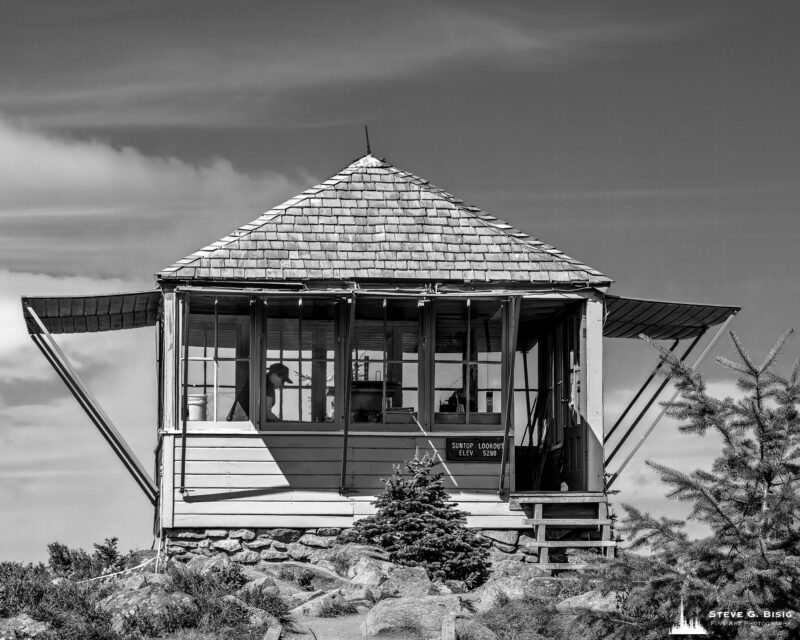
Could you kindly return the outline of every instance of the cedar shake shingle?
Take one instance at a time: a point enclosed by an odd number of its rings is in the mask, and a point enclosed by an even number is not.
[[[442,281],[528,282],[539,285],[610,285],[609,277],[475,207],[420,178],[369,154],[352,163],[330,179],[283,203],[219,240],[157,273],[160,280],[219,280],[234,281],[320,278],[320,274],[337,279],[404,279]]]

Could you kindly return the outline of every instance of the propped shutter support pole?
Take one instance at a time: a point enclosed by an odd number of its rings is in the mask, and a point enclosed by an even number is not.
[[[32,333],[31,337],[34,343],[40,350],[96,427],[137,483],[152,505],[156,505],[158,492],[157,487],[133,452],[117,430],[110,419],[100,406],[43,323],[31,306],[25,306],[26,312],[39,329],[39,333]]]
[[[666,413],[669,405],[673,403],[679,395],[680,391],[675,391],[671,398],[665,405],[646,431],[641,437],[634,448],[621,464],[617,471],[612,474],[606,484],[606,490],[608,490],[640,448],[644,442]],[[700,366],[727,328],[735,316],[735,311],[726,320],[692,366],[693,371]]]

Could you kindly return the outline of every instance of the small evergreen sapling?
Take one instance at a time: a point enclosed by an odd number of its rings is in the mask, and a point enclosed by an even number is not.
[[[478,536],[466,527],[466,515],[451,502],[444,488],[440,473],[433,473],[438,460],[427,455],[404,462],[405,475],[400,465],[395,465],[393,475],[384,481],[385,489],[376,499],[377,514],[356,522],[354,529],[347,533],[348,539],[382,547],[389,552],[391,561],[403,565],[424,567],[432,579],[461,579],[471,587],[481,584],[488,575],[487,561],[489,542]]]

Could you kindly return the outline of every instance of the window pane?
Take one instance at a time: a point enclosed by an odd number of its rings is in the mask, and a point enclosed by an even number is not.
[[[418,412],[418,392],[419,310],[416,300],[360,299],[356,305],[353,339],[351,397],[351,421],[370,423],[411,423],[411,411]]]
[[[467,421],[466,415],[463,419],[443,414],[457,413],[500,413],[501,370],[503,329],[503,303],[499,300],[478,299],[469,301],[437,301],[434,375],[436,420],[442,423],[454,423]]]
[[[218,420],[249,421],[249,398],[250,306],[248,301],[206,297],[192,297],[187,335],[189,360],[187,364],[186,403],[189,410],[189,419],[193,421]],[[219,373],[215,387],[215,370]],[[194,360],[190,358],[206,358],[206,360]],[[181,358],[185,355],[182,349]],[[227,357],[232,361],[224,361]]]
[[[476,300],[471,302],[470,317],[470,360],[500,362],[502,357],[502,321],[503,315],[501,301]]]
[[[232,421],[236,422],[249,421],[250,405],[249,362],[222,361],[217,363],[218,370],[217,403],[216,421]]]
[[[267,379],[265,414],[268,421],[305,422],[324,422],[333,420],[333,397],[335,382],[335,354],[336,344],[335,317],[337,308],[334,300],[304,299],[302,305],[298,304],[298,298],[282,298],[275,301],[269,300],[266,308],[265,331],[265,364]]]

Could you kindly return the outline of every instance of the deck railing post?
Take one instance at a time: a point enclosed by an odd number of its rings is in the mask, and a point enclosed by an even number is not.
[[[521,297],[515,296],[509,298],[508,321],[506,325],[508,339],[506,345],[506,376],[505,403],[503,409],[504,414],[503,419],[504,433],[501,454],[501,462],[498,489],[498,494],[502,495],[505,490],[505,470],[509,456],[508,447],[509,433],[512,421],[514,397],[513,390],[513,383],[519,321],[521,308]]]
[[[343,379],[340,386],[343,390],[342,406],[343,410],[342,418],[343,425],[342,455],[339,494],[346,493],[347,454],[350,420],[350,404],[352,376],[352,342],[356,304],[356,298],[354,294],[347,298],[349,308],[348,319],[345,336],[345,351],[342,358]]]

